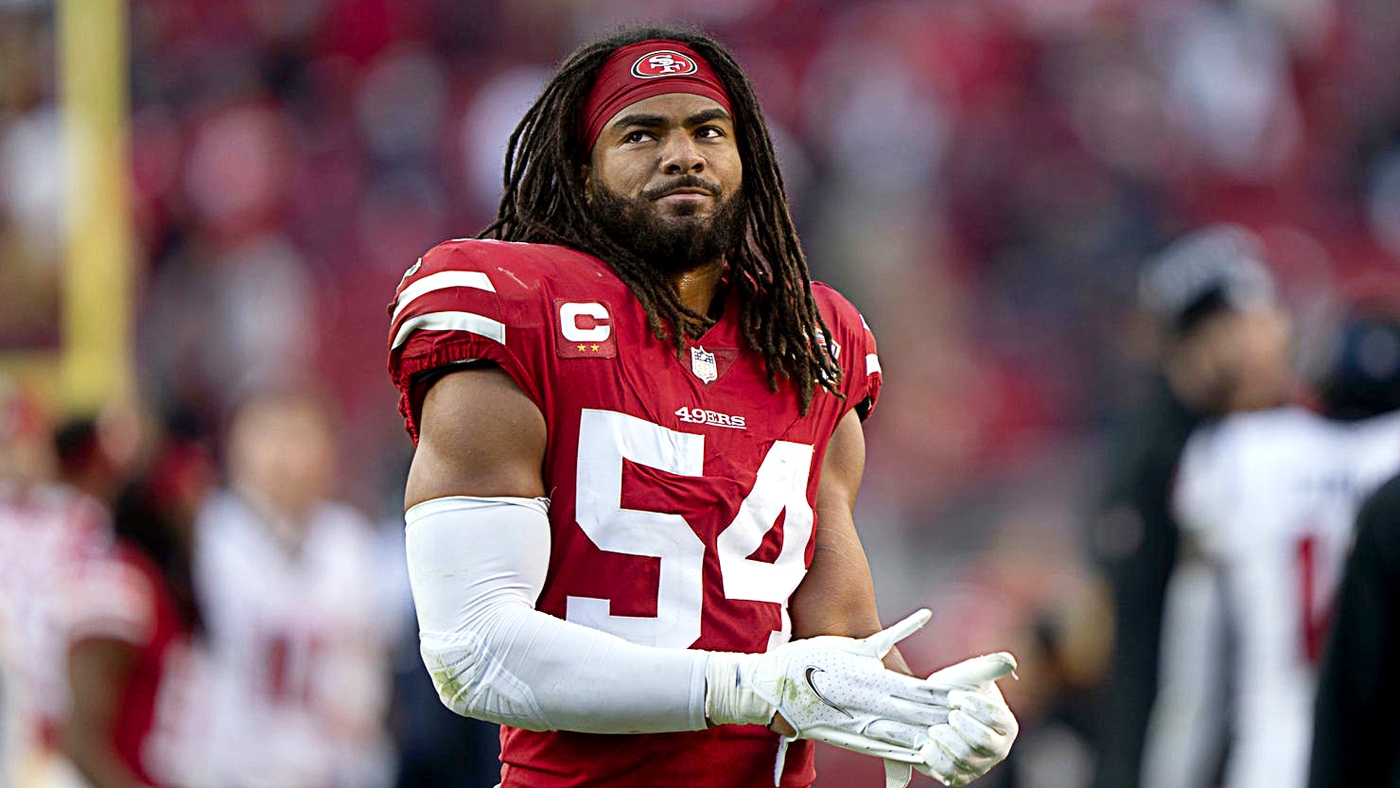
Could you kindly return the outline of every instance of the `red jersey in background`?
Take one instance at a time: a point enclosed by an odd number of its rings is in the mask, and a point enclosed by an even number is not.
[[[193,786],[207,783],[200,777],[204,771],[202,721],[208,716],[208,667],[193,643],[188,625],[182,620],[171,588],[148,556],[118,541],[110,551],[85,560],[70,596],[70,641],[75,644],[89,638],[113,639],[125,643],[137,651],[120,698],[111,738],[115,751],[136,776],[153,786]]]

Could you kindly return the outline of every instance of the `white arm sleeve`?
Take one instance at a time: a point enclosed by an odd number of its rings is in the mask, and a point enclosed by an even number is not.
[[[443,703],[455,713],[532,730],[563,730],[598,733],[634,733],[705,729],[706,651],[638,646],[615,636],[555,618],[534,609],[549,565],[551,539],[547,499],[447,497],[422,502],[406,511],[407,564],[420,630],[421,655]]]

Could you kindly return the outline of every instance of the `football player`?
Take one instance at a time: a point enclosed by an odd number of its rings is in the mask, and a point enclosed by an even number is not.
[[[1171,507],[1171,493],[1181,453],[1192,432],[1203,423],[1231,413],[1279,406],[1293,393],[1294,375],[1291,369],[1291,318],[1278,302],[1262,239],[1241,225],[1221,223],[1198,228],[1174,240],[1145,268],[1140,280],[1140,305],[1158,344],[1151,387],[1112,438],[1101,502],[1090,529],[1092,554],[1112,592],[1114,627],[1109,673],[1095,703],[1096,764],[1093,788],[1135,788],[1139,786],[1149,718],[1158,690],[1160,640],[1166,592],[1177,559],[1180,530]]]
[[[59,750],[59,740],[69,709],[65,667],[65,602],[84,557],[109,538],[109,516],[104,504],[79,491],[75,486],[54,481],[58,464],[48,427],[37,408],[19,390],[0,377],[0,673],[6,689],[0,708],[0,729],[6,738],[0,751],[0,784],[57,786],[77,784],[77,776]]]
[[[852,516],[866,453],[861,423],[876,405],[883,377],[873,335],[856,309],[831,288],[810,282],[763,117],[750,83],[730,54],[710,38],[672,30],[633,30],[581,47],[564,62],[510,138],[499,217],[478,239],[449,241],[432,249],[405,273],[392,306],[389,367],[416,452],[405,495],[409,565],[425,662],[446,705],[462,714],[502,723],[502,781],[506,788],[810,785],[814,779],[811,739],[886,758],[890,784],[903,786],[915,768],[948,784],[965,785],[1005,757],[1018,729],[994,682],[1015,667],[1009,654],[978,657],[924,679],[913,678],[892,646],[928,620],[925,610],[882,632],[867,562]]]
[[[258,391],[236,411],[228,440],[229,488],[216,494],[201,512],[197,527],[196,574],[213,661],[220,675],[212,735],[219,758],[208,784],[226,787],[335,785],[376,786],[391,781],[392,757],[386,726],[390,644],[399,624],[378,582],[383,566],[370,523],[352,507],[327,500],[334,481],[334,433],[324,401],[308,390],[291,387]]]
[[[62,736],[65,751],[93,788],[208,785],[206,741],[208,676],[198,638],[201,617],[193,588],[191,534],[196,513],[215,480],[215,471],[207,456],[193,440],[167,439],[147,468],[119,495],[113,517],[113,543],[87,557],[74,581],[68,606],[67,661],[71,712]]]
[[[1301,788],[1306,782],[1317,671],[1334,597],[1358,509],[1364,498],[1400,466],[1400,322],[1372,305],[1356,308],[1337,332],[1319,391],[1320,414],[1297,406],[1231,416],[1196,432],[1188,443],[1179,469],[1174,504],[1188,553],[1172,577],[1164,619],[1162,685],[1154,711],[1143,783],[1150,788],[1213,786],[1226,729],[1229,735],[1223,785],[1227,788]]]

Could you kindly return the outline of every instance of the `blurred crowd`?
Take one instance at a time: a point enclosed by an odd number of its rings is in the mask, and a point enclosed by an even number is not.
[[[689,20],[733,48],[760,91],[813,274],[846,292],[875,330],[889,384],[868,430],[869,462],[858,516],[887,618],[928,603],[936,618],[912,650],[916,666],[1007,647],[1022,656],[1022,680],[1007,692],[1024,725],[1015,786],[1087,786],[1097,756],[1089,709],[1111,661],[1114,595],[1093,566],[1093,512],[1107,479],[1106,434],[1147,394],[1163,342],[1137,297],[1142,268],[1169,240],[1201,224],[1234,221],[1257,232],[1302,348],[1332,301],[1400,264],[1400,11],[1391,0],[653,0],[134,0],[130,5],[131,198],[136,236],[138,401],[118,403],[77,433],[56,430],[58,407],[21,392],[7,416],[5,459],[39,485],[64,480],[96,507],[90,539],[107,540],[133,506],[158,507],[172,534],[162,548],[194,573],[160,566],[181,632],[213,666],[189,668],[207,730],[188,731],[241,763],[207,759],[229,785],[386,785],[435,785],[434,753],[453,752],[456,785],[491,785],[465,776],[488,731],[446,728],[417,679],[407,590],[401,576],[401,490],[411,452],[385,371],[386,306],[403,270],[438,240],[474,234],[495,215],[505,139],[557,60],[588,36],[626,22]],[[66,196],[52,1],[0,0],[0,352],[57,349]],[[0,541],[0,581],[35,593],[61,581],[33,553]],[[122,593],[95,591],[87,614],[99,634],[123,634]],[[258,716],[260,691],[308,700],[320,715],[279,722]],[[330,654],[354,692],[321,700],[306,661]],[[824,754],[825,786],[879,778],[879,767]],[[298,646],[276,628],[300,630],[302,618],[333,631]],[[48,653],[46,703],[62,695],[53,642]],[[253,747],[280,776],[249,772]],[[323,549],[344,577],[308,558]],[[198,612],[179,596],[205,586]],[[261,670],[272,688],[241,686]]]

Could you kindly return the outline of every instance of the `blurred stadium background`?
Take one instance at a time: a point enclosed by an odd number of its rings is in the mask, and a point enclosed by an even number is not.
[[[1400,265],[1400,11],[1392,0],[960,0],[858,3],[835,0],[76,0],[0,0],[0,375],[40,424],[95,414],[109,443],[162,423],[205,439],[220,459],[232,407],[251,391],[301,378],[329,393],[337,426],[335,494],[379,524],[385,577],[400,575],[401,488],[411,451],[385,371],[386,305],[403,270],[438,240],[475,234],[495,212],[505,138],[557,59],[587,37],[627,21],[691,21],[730,45],[755,81],[774,130],[793,206],[815,276],[836,285],[861,308],[879,338],[886,391],[868,430],[870,453],[859,513],[886,619],[931,604],[936,618],[910,649],[922,668],[974,651],[1009,648],[1022,657],[1022,680],[1007,691],[1025,729],[1017,786],[1087,786],[1095,752],[1083,720],[1111,639],[1109,601],[1088,560],[1091,512],[1103,480],[1105,435],[1143,394],[1154,338],[1135,306],[1139,270],[1172,237],[1204,223],[1233,220],[1256,231],[1303,330],[1335,293]],[[413,683],[410,610],[401,599],[392,625],[407,633],[387,723],[407,764],[439,734]],[[879,767],[823,753],[823,787],[879,783]],[[477,785],[461,774],[410,784]]]

